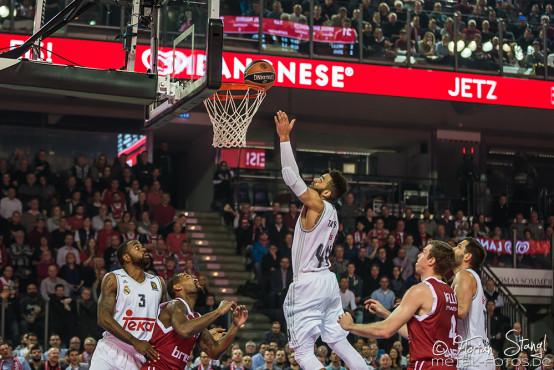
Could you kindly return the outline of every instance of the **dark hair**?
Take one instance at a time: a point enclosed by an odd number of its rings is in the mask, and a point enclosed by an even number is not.
[[[183,276],[183,274],[176,274],[167,281],[167,292],[170,298],[174,299],[176,296],[175,290],[174,289],[174,285],[178,284]]]
[[[56,284],[55,286],[55,290],[56,290],[60,287],[64,288],[65,290],[65,286],[62,284]]]
[[[35,350],[39,350],[41,353],[42,355],[42,351],[41,348],[37,345],[36,345],[32,347],[30,351],[31,352]]]
[[[73,352],[77,352],[79,355],[79,350],[75,348],[69,348],[66,354],[68,356]]]
[[[267,348],[264,353],[264,357],[265,355],[265,353],[269,352],[273,352],[274,356],[275,354],[275,350],[271,348]]]
[[[491,302],[496,305],[495,300],[493,299],[487,299],[486,305],[487,304],[490,302]]]
[[[452,247],[448,244],[444,242],[436,240],[432,240],[427,243],[433,247],[429,249],[428,258],[435,258],[436,262],[435,261],[434,272],[439,275],[444,276],[453,267],[455,260],[454,251]]]
[[[127,240],[129,241],[125,241],[119,245],[116,252],[116,256],[118,263],[122,268],[124,264],[123,255],[130,253],[129,252],[129,243],[136,240]]]
[[[479,268],[484,262],[486,257],[486,252],[484,248],[476,239],[471,237],[466,237],[468,238],[464,239],[467,243],[465,247],[464,253],[470,253],[472,256],[470,262],[470,267],[475,270]]]
[[[331,192],[331,196],[328,199],[332,201],[335,201],[345,194],[347,190],[348,184],[346,179],[341,172],[336,170],[329,171],[329,173],[331,180],[328,184],[328,188]]]

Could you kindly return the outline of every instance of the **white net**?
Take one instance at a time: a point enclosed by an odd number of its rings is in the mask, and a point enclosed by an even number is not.
[[[244,90],[223,87],[220,91],[204,101],[207,110],[213,125],[214,134],[213,141],[213,147],[220,148],[246,147],[246,134],[253,117],[257,111],[266,94],[265,90],[253,88],[249,86],[244,86]]]

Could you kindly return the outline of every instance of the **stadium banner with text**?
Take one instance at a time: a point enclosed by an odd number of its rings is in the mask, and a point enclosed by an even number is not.
[[[299,39],[305,41],[309,41],[309,25],[295,22],[267,18],[263,18],[263,33],[269,35]],[[336,43],[345,43],[352,44],[356,42],[357,34],[353,28],[314,25],[313,34],[313,39],[315,42]],[[258,34],[259,30],[259,17],[235,16],[222,16],[224,23],[224,33],[235,34]]]
[[[516,254],[550,254],[550,241],[528,241],[516,240]],[[503,254],[512,254],[512,241],[508,240],[498,240],[487,238],[476,238],[483,246],[487,252],[499,252]]]
[[[509,268],[491,268],[491,270],[502,282],[510,291],[513,295],[534,296],[552,296],[553,272],[552,270]]]
[[[225,52],[223,58],[223,82],[243,82],[244,67],[252,60],[264,59],[272,63],[276,71],[276,81],[274,86],[342,92],[477,103],[548,109],[554,109],[554,82],[429,70],[340,62]],[[119,69],[124,63],[124,52],[120,43],[58,38],[49,38],[42,42],[41,59],[58,64],[68,64],[59,55],[81,66],[102,69]],[[173,54],[172,50],[162,48],[159,53],[159,74],[164,75],[170,73],[179,78],[189,78],[191,74],[198,76],[203,74],[206,56],[199,52],[191,53],[190,50],[179,49]],[[150,65],[150,48],[146,45],[137,45],[137,62],[135,68],[137,72],[146,72]],[[0,48],[22,44],[29,36],[0,34]]]

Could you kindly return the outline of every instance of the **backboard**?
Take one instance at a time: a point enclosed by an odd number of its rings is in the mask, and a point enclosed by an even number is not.
[[[158,83],[158,92],[156,101],[145,109],[145,127],[150,129],[160,127],[168,123],[173,119],[190,110],[217,91],[221,85],[222,77],[223,24],[219,17],[219,0],[177,1],[171,0],[153,13],[151,18],[158,19],[157,33],[160,38],[156,39],[156,31],[152,32],[152,52],[142,56],[150,66],[152,71],[157,70],[159,76]]]

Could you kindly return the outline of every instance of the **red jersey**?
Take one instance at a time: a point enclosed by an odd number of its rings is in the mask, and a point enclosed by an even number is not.
[[[156,250],[152,252],[151,251],[150,257],[151,255],[152,264],[155,270],[159,272],[165,269],[165,262],[166,258],[170,256],[172,254],[170,252],[166,251],[161,254]]]
[[[141,370],[171,370],[184,369],[189,359],[189,357],[201,333],[197,333],[187,338],[181,337],[172,327],[166,328],[158,318],[152,336],[149,342],[156,350],[160,356],[156,362],[147,362],[142,365]],[[187,307],[188,313],[187,317],[190,320],[198,318],[202,315],[196,312],[192,312],[186,302],[180,298],[176,298],[170,301],[162,303],[159,307],[159,313],[169,302],[176,301],[180,301]]]
[[[456,327],[458,315],[458,305],[456,297],[452,288],[447,284],[433,277],[424,280],[421,284],[427,284],[433,295],[433,304],[431,312],[421,316],[415,315],[407,322],[409,338],[410,365],[408,369],[456,369],[456,362],[458,347],[454,342],[457,332]]]

